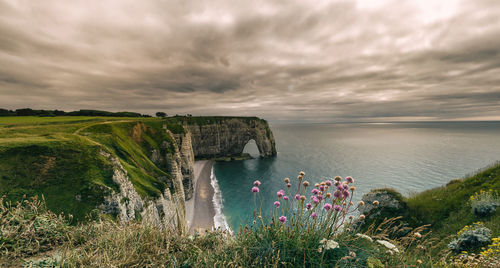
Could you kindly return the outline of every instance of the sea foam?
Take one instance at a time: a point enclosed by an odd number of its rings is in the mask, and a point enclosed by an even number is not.
[[[232,231],[230,228],[228,224],[225,216],[222,211],[223,207],[223,201],[221,192],[218,183],[217,179],[214,173],[214,169],[212,166],[210,180],[211,178],[211,186],[213,187],[214,191],[213,199],[212,200],[215,211],[214,221],[214,225],[215,229],[220,228],[220,229],[229,231],[232,235]]]

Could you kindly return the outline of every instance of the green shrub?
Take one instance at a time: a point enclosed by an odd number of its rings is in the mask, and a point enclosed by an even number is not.
[[[496,209],[500,204],[500,200],[497,193],[491,189],[487,191],[482,190],[470,197],[471,206],[473,213],[477,216],[482,217],[486,217],[491,215],[495,213]]]
[[[448,245],[449,248],[456,252],[468,251],[478,249],[489,244],[491,240],[491,230],[485,227],[480,221],[471,225],[466,226],[460,230],[457,234],[457,238],[451,241]]]

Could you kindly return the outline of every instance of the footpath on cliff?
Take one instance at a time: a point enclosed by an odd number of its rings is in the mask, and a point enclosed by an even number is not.
[[[190,200],[186,201],[186,217],[189,233],[193,234],[196,233],[202,234],[207,230],[211,230],[214,226],[214,221],[215,211],[212,200],[215,191],[211,185],[211,172],[213,164],[213,161],[207,160],[202,160],[200,161],[196,161],[194,165],[194,196]]]

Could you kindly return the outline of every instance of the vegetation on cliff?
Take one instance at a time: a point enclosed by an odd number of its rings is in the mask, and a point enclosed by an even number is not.
[[[21,200],[22,196],[45,195],[48,208],[57,213],[63,212],[73,215],[75,220],[81,220],[89,213],[103,202],[103,198],[112,190],[119,193],[119,188],[113,180],[113,165],[102,153],[103,151],[117,157],[127,172],[132,183],[142,198],[153,198],[159,196],[165,188],[172,188],[171,177],[165,162],[157,164],[152,162],[150,158],[152,150],[157,150],[160,155],[173,152],[174,140],[163,130],[164,126],[177,134],[182,127],[179,123],[171,122],[165,123],[161,119],[149,118],[138,119],[132,118],[82,117],[2,117],[0,121],[0,196],[5,194],[7,199],[12,201]]]

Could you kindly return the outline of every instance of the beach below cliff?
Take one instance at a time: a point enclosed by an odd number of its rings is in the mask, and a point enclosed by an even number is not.
[[[214,217],[216,213],[212,200],[214,195],[214,190],[211,184],[211,172],[213,165],[213,161],[207,160],[202,160],[200,161],[196,161],[194,165],[194,194],[192,198],[186,202],[186,217],[189,233],[202,233],[206,230],[211,230],[214,226]]]

